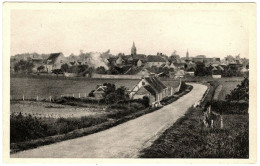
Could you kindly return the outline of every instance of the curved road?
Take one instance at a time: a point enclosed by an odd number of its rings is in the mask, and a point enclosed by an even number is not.
[[[192,91],[171,104],[163,107],[163,108],[152,113],[147,114],[114,127],[97,133],[82,137],[61,142],[49,145],[44,146],[34,149],[24,151],[16,153],[11,155],[12,158],[129,158],[133,158],[138,157],[139,152],[144,148],[151,145],[152,142],[163,132],[169,127],[179,118],[184,115],[188,108],[201,99],[207,88],[206,86],[199,84],[193,84],[189,83],[194,86]]]

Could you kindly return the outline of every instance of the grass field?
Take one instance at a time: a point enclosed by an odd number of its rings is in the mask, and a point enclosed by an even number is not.
[[[47,77],[36,76],[32,77],[11,77],[11,87],[10,92],[12,99],[22,99],[24,94],[25,99],[36,99],[36,96],[39,96],[39,100],[48,98],[50,96],[55,97],[60,97],[61,95],[65,95],[69,94],[71,97],[73,93],[77,98],[80,92],[82,97],[86,95],[92,90],[95,89],[98,84],[109,83],[114,83],[117,87],[124,86],[130,90],[139,82],[139,80],[113,79],[100,79],[78,78],[74,78],[54,77]],[[168,86],[178,87],[179,81],[177,80],[166,80],[162,81]]]
[[[206,77],[189,77],[183,78],[183,81],[192,82],[204,82],[213,81],[217,83],[218,84],[222,85],[222,89],[219,94],[218,96],[218,100],[225,100],[225,96],[230,93],[230,91],[234,89],[237,85],[241,83],[241,81],[245,78],[243,77],[223,77],[219,79],[215,79],[209,76],[204,76]]]
[[[19,114],[20,112],[25,116],[30,114],[31,115],[35,117],[42,118],[69,118],[86,116],[90,116],[106,114],[105,110],[105,106],[94,106],[88,105],[88,107],[78,107],[58,104],[46,102],[26,101],[12,101],[10,107],[10,112],[15,114]]]
[[[230,91],[236,88],[237,85],[241,83],[242,79],[241,81],[224,81],[220,82],[222,85],[222,89],[220,93],[219,94],[218,99],[221,100],[225,100],[225,96],[228,94],[230,94]]]
[[[111,80],[101,79],[77,79],[79,80],[71,79],[58,79],[54,77],[53,79],[38,77],[40,78],[11,78],[11,89],[10,93],[12,98],[15,99],[21,99],[24,93],[25,99],[29,99],[34,98],[35,100],[37,95],[38,96],[42,98],[47,98],[50,96],[57,96],[69,94],[71,97],[74,92],[76,98],[77,95],[78,97],[78,93],[81,93],[81,97],[85,95],[85,92],[88,96],[88,94],[91,90],[95,89],[98,84],[102,84],[107,82],[115,84],[117,87],[124,86],[129,89],[132,89],[134,85],[139,81],[137,80],[115,80],[109,79]]]

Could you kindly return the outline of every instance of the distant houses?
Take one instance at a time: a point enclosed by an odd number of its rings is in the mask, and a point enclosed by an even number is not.
[[[101,55],[98,59],[103,63],[98,64],[94,64],[95,58],[91,57],[97,55],[94,53],[85,53],[81,52],[79,56],[72,54],[68,57],[66,57],[61,53],[42,54],[40,55],[35,53],[31,54],[24,54],[12,56],[10,60],[10,68],[11,72],[15,73],[15,65],[18,61],[23,60],[33,63],[32,72],[43,72],[52,73],[53,70],[60,69],[63,64],[67,64],[70,69],[76,69],[69,72],[75,73],[79,69],[82,73],[87,68],[93,68],[89,71],[97,74],[116,75],[133,75],[142,76],[157,75],[161,77],[180,78],[187,76],[199,76],[210,75],[215,78],[218,78],[224,76],[237,76],[248,73],[249,65],[248,59],[244,58],[240,58],[240,54],[235,57],[229,55],[222,60],[216,57],[212,58],[209,58],[204,55],[199,55],[191,58],[187,49],[186,57],[181,57],[174,52],[172,56],[169,57],[164,54],[159,52],[155,55],[148,55],[137,53],[137,49],[134,42],[133,43],[130,54],[126,56],[123,52],[116,55],[109,54],[109,50]],[[198,67],[205,68],[202,70],[197,70]],[[64,70],[63,73],[68,72]],[[93,74],[89,74],[90,77]]]
[[[162,57],[157,55],[156,56],[152,55],[150,55],[147,57],[147,61],[146,66],[149,67],[155,66],[157,67],[161,67],[162,65],[166,65],[167,61]]]

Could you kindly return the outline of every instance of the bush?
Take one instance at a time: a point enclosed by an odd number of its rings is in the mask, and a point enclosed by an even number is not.
[[[88,95],[90,97],[95,97],[93,92],[96,90],[92,90]]]
[[[24,141],[37,139],[55,135],[62,134],[78,129],[84,128],[96,125],[106,121],[107,120],[105,116],[93,117],[70,118],[60,118],[56,120],[54,119],[53,118],[54,122],[53,123],[45,122],[38,118],[30,116],[32,115],[26,116],[24,116],[20,113],[21,114],[17,115],[12,114],[10,118],[10,138],[11,143],[16,142],[22,142]]]
[[[48,135],[48,131],[47,130],[48,126],[45,124],[41,122],[36,118],[31,116],[31,115],[25,117],[21,113],[18,115],[11,114],[10,121],[10,141],[13,142],[19,142],[44,137]]]
[[[211,108],[212,106],[213,111],[223,114],[248,114],[248,105],[249,107],[248,103],[239,103],[223,101],[212,101],[214,102],[210,102]]]

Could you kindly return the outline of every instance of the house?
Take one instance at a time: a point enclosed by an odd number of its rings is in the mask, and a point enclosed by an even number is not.
[[[190,76],[194,76],[195,70],[195,68],[191,67],[187,69],[186,74]]]
[[[221,78],[222,76],[222,70],[221,69],[217,67],[213,67],[211,71],[212,71],[212,78]]]
[[[67,60],[63,54],[64,53],[52,53],[47,59],[45,67],[46,67],[47,72],[49,72],[49,74],[52,70],[56,69],[60,69],[63,64],[67,63]]]
[[[129,61],[136,61],[140,60],[142,63],[146,63],[147,61],[147,56],[143,54],[134,54],[129,57]]]
[[[157,67],[161,67],[162,65],[166,65],[167,61],[161,56],[158,56],[150,55],[147,57],[147,61],[146,66],[149,67],[156,66]]]
[[[142,66],[143,63],[142,62],[139,58],[135,64],[135,65],[139,67]]]
[[[242,73],[245,73],[250,71],[244,67],[240,70]]]
[[[144,77],[137,83],[129,94],[129,96],[131,99],[135,99],[142,98],[146,95],[149,99],[149,104],[155,107],[160,106],[160,101],[164,98],[172,95],[179,90],[180,84],[178,86],[174,87],[168,87],[161,82],[156,76],[151,76],[147,77]]]
[[[119,66],[123,64],[123,60],[122,56],[120,56],[116,59],[115,64]]]
[[[220,62],[220,58],[212,58],[198,57],[193,57],[192,60],[194,63],[199,62],[205,63],[214,62]]]
[[[183,70],[179,70],[175,72],[174,77],[175,78],[183,78],[185,75],[185,71]]]
[[[151,74],[146,68],[142,68],[138,73],[135,74],[137,75],[141,75],[139,76],[147,77]]]
[[[104,94],[105,94],[105,91],[107,87],[102,85],[97,85],[97,86],[94,92],[93,93],[95,98],[98,99],[102,99]]]
[[[156,106],[160,104],[159,102],[165,97],[167,96],[166,94],[167,88],[165,85],[154,76],[152,77],[145,77],[139,81],[130,93],[129,95],[131,99],[136,99],[144,96],[144,95],[148,97],[150,102],[150,105],[156,105]],[[142,92],[143,95],[141,97],[140,94]],[[140,90],[141,92],[139,92]]]

